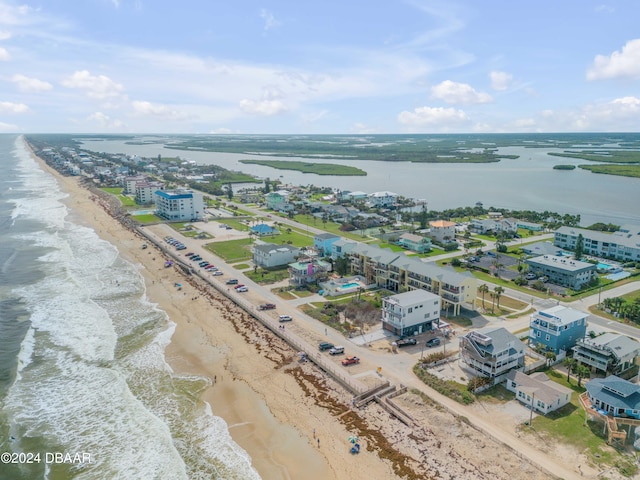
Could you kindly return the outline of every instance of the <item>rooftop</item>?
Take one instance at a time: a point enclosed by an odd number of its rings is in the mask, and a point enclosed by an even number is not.
[[[541,265],[554,267],[569,271],[577,271],[590,268],[594,270],[596,269],[596,265],[586,262],[576,260],[572,260],[566,257],[553,255],[543,255],[526,260],[527,263],[535,263]]]

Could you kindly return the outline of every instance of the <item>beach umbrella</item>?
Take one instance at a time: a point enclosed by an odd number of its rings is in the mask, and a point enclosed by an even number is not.
[[[348,439],[350,443],[354,444],[358,442],[358,437],[356,436],[349,436]]]

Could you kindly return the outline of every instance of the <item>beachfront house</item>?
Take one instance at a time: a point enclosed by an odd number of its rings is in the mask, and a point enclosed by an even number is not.
[[[530,318],[529,345],[534,348],[542,348],[546,351],[554,352],[557,355],[563,353],[570,352],[577,342],[585,337],[586,333],[588,314],[565,306],[558,305],[548,309],[539,311],[532,314]]]
[[[382,299],[382,325],[383,329],[391,332],[395,335],[406,336],[433,330],[433,323],[436,322],[436,328],[439,322],[441,306],[441,300],[439,296],[423,290],[415,290],[386,297]]]
[[[556,410],[569,403],[571,399],[572,390],[551,380],[545,373],[539,372],[528,375],[516,370],[511,370],[506,375],[506,381],[505,385],[508,390],[516,394],[516,399],[525,405],[545,415],[550,412]]]
[[[618,377],[613,374],[603,379],[597,378],[591,380],[585,384],[590,404],[598,411],[603,412],[613,417],[625,418],[640,419],[640,386]]]
[[[529,271],[539,276],[546,276],[549,280],[552,283],[570,288],[574,290],[580,290],[583,285],[587,285],[592,279],[597,278],[596,265],[562,256],[550,255],[544,255],[524,260],[529,267]]]
[[[256,243],[253,247],[253,260],[256,265],[265,268],[273,268],[286,265],[295,261],[295,260],[300,254],[300,249],[290,245],[283,244],[281,245],[269,243]]]
[[[626,376],[627,372],[633,372],[633,368],[636,364],[636,360],[640,354],[640,343],[633,339],[624,335],[609,332],[593,338],[587,337],[579,340],[573,348],[573,357],[581,364],[587,365],[594,371],[621,376]]]
[[[327,276],[327,272],[331,271],[331,264],[322,260],[312,258],[314,259],[304,259],[294,263],[289,264],[289,281],[292,286],[297,287],[317,283],[319,279],[323,279]]]
[[[495,379],[500,382],[511,369],[519,369],[524,366],[525,346],[518,338],[503,327],[487,327],[471,331],[460,337],[460,358],[462,367],[477,375]]]
[[[583,253],[605,258],[611,258],[623,262],[640,261],[640,225],[624,225],[616,232],[612,233],[596,231],[572,227],[561,227],[555,232],[554,239],[555,245],[562,248],[575,251],[577,244],[579,235],[582,235],[583,243]]]
[[[355,241],[341,238],[331,244],[331,258],[334,260],[340,257],[347,255],[357,244]]]
[[[258,236],[274,235],[279,232],[275,228],[263,223],[255,225],[254,226],[250,228],[250,232]]]
[[[135,183],[135,200],[137,204],[144,205],[150,204],[154,203],[156,191],[165,189],[165,185],[163,182],[150,180],[146,180]]]
[[[402,246],[402,247],[417,253],[423,253],[431,251],[431,239],[427,237],[422,236],[410,233],[404,233],[399,237],[398,241],[398,245]]]
[[[156,213],[157,215],[170,221],[195,221],[202,220],[204,216],[204,205],[202,193],[195,191],[184,189],[176,190],[157,190],[155,193]]]

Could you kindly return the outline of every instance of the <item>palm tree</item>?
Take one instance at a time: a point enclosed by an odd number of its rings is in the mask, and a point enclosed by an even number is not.
[[[554,351],[547,351],[545,355],[546,361],[546,365],[549,366],[556,360],[557,356]]]
[[[489,287],[485,284],[483,284],[477,289],[481,292],[482,296],[482,298],[483,310],[485,307],[485,293],[489,291]]]
[[[495,295],[496,295],[497,305],[498,309],[500,309],[500,305],[499,303],[501,294],[504,293],[504,288],[500,286],[496,286],[494,289]]]
[[[563,365],[567,368],[567,382],[571,381],[570,380],[570,375],[572,371],[574,371],[577,364],[577,362],[574,358],[570,357],[566,357],[563,361]]]
[[[590,378],[590,370],[587,366],[580,364],[578,364],[575,369],[575,373],[578,379],[578,387],[581,387],[581,380],[584,378]]]

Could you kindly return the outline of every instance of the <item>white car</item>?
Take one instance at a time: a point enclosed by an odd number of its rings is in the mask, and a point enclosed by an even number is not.
[[[280,315],[279,318],[279,322],[285,322],[292,321],[292,317],[289,315]]]
[[[212,274],[214,276],[220,276],[224,274],[222,271],[216,270],[217,271],[213,271]]]
[[[236,289],[236,291],[240,293],[247,292],[248,292],[248,288],[245,286],[243,286]]]

